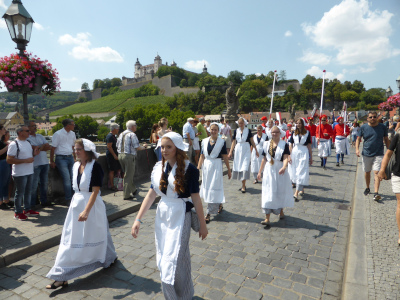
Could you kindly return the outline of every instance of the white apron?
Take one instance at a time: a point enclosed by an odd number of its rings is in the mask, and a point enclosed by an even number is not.
[[[203,149],[203,153],[205,158],[202,168],[202,182],[200,190],[200,197],[204,199],[204,202],[209,203],[225,203],[224,191],[223,186],[223,175],[222,160],[221,158],[217,158],[225,142],[222,138],[218,137],[217,141],[210,155],[207,149],[209,143],[210,137],[209,138],[204,139],[202,145]]]
[[[270,163],[271,159],[271,155],[268,153],[270,145],[270,141],[266,141],[263,146],[267,161],[263,172],[262,189],[261,207],[267,209],[275,209],[289,207],[294,207],[294,199],[292,193],[291,183],[287,169],[283,175],[279,175],[279,171],[283,166],[283,162],[279,160],[281,160],[286,144],[284,140],[279,142],[275,153],[274,163],[272,166]]]
[[[307,131],[307,133],[301,137],[299,142],[299,136],[293,135],[294,145],[292,149],[291,157],[292,161],[292,171],[291,178],[294,183],[302,185],[309,185],[309,152],[308,147],[304,145],[310,132]]]
[[[86,165],[80,181],[80,188],[78,188],[77,177],[80,162],[76,162],[73,167],[73,188],[75,192],[71,201],[64,225],[59,248],[54,267],[50,272],[54,275],[59,275],[60,268],[65,269],[82,267],[98,261],[104,264],[107,247],[108,222],[104,203],[99,193],[86,221],[82,223],[78,221],[79,215],[85,208],[89,200],[91,193],[89,189],[94,160]]]
[[[327,157],[331,155],[331,144],[330,139],[326,139],[320,138],[320,141],[318,147],[318,156],[321,157]]]
[[[174,285],[175,274],[179,252],[181,244],[181,240],[182,230],[184,222],[186,210],[186,201],[192,201],[186,198],[178,198],[178,194],[174,190],[175,186],[174,185],[177,163],[173,167],[168,178],[167,194],[164,194],[159,188],[161,176],[163,172],[162,167],[162,162],[157,162],[153,169],[151,176],[151,182],[155,191],[161,198],[157,207],[155,222],[155,237],[157,266],[160,271],[161,280],[167,284]],[[190,161],[186,161],[186,170]]]
[[[336,136],[335,141],[336,154],[340,154],[345,153],[343,154],[349,155],[350,151],[350,145],[349,141],[346,137],[342,136]]]
[[[235,149],[233,166],[232,171],[235,172],[248,172],[250,164],[251,159],[250,144],[246,141],[249,133],[249,129],[248,128],[244,128],[243,132],[243,136],[240,128],[239,128],[237,129],[236,130],[236,144]]]
[[[261,164],[263,157],[263,155],[261,155],[263,147],[263,146],[265,143],[267,136],[266,134],[262,134],[262,136],[259,143],[258,142],[257,135],[255,135],[253,136],[253,140],[259,154],[259,157],[257,158],[255,149],[252,150],[251,157],[251,171],[252,173],[256,173],[258,174]]]

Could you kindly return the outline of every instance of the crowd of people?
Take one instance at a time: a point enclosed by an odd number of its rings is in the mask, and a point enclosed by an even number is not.
[[[400,142],[399,134],[395,134],[400,124],[390,121],[382,123],[375,112],[369,112],[366,124],[359,126],[357,120],[352,124],[345,124],[343,117],[337,117],[331,125],[326,115],[286,121],[270,120],[264,116],[254,135],[247,127],[247,119],[238,118],[234,131],[223,119],[218,123],[189,117],[183,128],[182,135],[173,131],[165,117],[152,127],[150,142],[156,144],[155,153],[158,159],[151,174],[151,185],[132,226],[132,237],[137,238],[144,218],[157,196],[161,197],[156,211],[155,230],[157,263],[160,273],[165,299],[190,299],[194,292],[191,274],[189,242],[192,227],[202,240],[208,236],[207,224],[211,222],[211,217],[222,213],[227,200],[224,195],[223,168],[225,163],[228,179],[241,181],[240,193],[246,193],[246,183],[253,175],[254,185],[261,182],[260,209],[265,216],[260,223],[271,228],[270,214],[279,215],[279,220],[285,218],[284,209],[292,206],[303,197],[310,180],[309,169],[313,162],[312,149],[317,149],[323,170],[327,169],[327,160],[333,148],[336,152],[336,166],[344,165],[344,156],[350,154],[350,145],[354,145],[357,156],[362,155],[362,164],[365,175],[365,196],[370,193],[371,170],[374,170],[374,200],[380,201],[379,182],[386,177],[385,169],[394,152],[396,156],[396,163],[393,168],[392,185],[398,201],[396,216],[399,228],[399,246],[400,242],[400,150],[396,150]],[[33,121],[17,130],[18,138],[12,142],[7,141],[5,128],[0,125],[0,171],[6,180],[1,182],[0,197],[0,208],[5,209],[14,208],[16,220],[23,220],[40,214],[34,209],[38,198],[42,206],[50,206],[46,190],[49,168],[57,168],[63,180],[65,203],[69,206],[55,263],[47,276],[55,281],[45,288],[54,289],[67,286],[69,280],[90,272],[98,268],[107,268],[118,258],[109,231],[105,207],[100,190],[102,186],[104,171],[96,160],[99,156],[94,143],[86,139],[76,139],[73,119],[64,119],[63,128],[54,134],[51,147],[37,131]],[[117,191],[114,178],[123,174],[123,196],[125,200],[133,199],[138,192],[134,182],[137,152],[146,148],[146,144],[140,145],[136,132],[136,121],[131,120],[126,123],[126,129],[117,137],[120,127],[115,124],[110,127],[110,133],[106,136],[108,175],[108,190]],[[9,199],[9,184],[12,177],[15,187],[14,202]],[[206,210],[204,214],[201,198],[206,204]],[[384,143],[388,149],[384,157]],[[50,150],[50,164],[46,152]],[[364,147],[360,153],[361,140]],[[229,160],[233,160],[231,169]]]

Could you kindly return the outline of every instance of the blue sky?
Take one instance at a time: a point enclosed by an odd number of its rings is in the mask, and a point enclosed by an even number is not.
[[[328,1],[314,0],[279,0],[241,1],[209,0],[195,1],[181,0],[161,1],[149,0],[145,1],[127,0],[123,1],[81,0],[56,1],[44,0],[21,0],[36,23],[27,50],[52,63],[60,73],[62,90],[78,91],[83,82],[88,82],[91,88],[94,78],[134,77],[134,66],[137,56],[143,65],[153,63],[157,51],[165,63],[174,60],[180,67],[200,73],[204,61],[207,65],[209,73],[226,76],[231,70],[239,70],[245,74],[266,73],[272,70],[285,70],[288,78],[302,80],[307,73],[322,78],[322,70],[326,69],[328,79],[337,78],[342,81],[361,80],[367,88],[381,87],[386,89],[389,85],[397,93],[396,80],[400,75],[400,0],[394,0],[332,0]],[[0,23],[0,56],[8,55],[16,50],[2,19]],[[0,14],[3,15],[12,0],[0,0]]]

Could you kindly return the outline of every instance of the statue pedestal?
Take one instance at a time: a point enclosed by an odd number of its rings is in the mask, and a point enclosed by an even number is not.
[[[236,122],[238,119],[238,117],[236,116],[226,116],[225,119],[226,123],[230,126],[232,130],[234,130],[238,128],[238,126]]]

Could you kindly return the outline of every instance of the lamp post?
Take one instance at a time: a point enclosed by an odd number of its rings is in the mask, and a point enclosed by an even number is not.
[[[393,91],[390,86],[386,89],[385,94],[386,98],[388,98],[392,96],[393,95]]]
[[[16,49],[20,50],[19,55],[21,56],[25,56],[24,52],[29,41],[31,36],[32,28],[34,22],[32,18],[25,8],[20,0],[13,0],[6,12],[3,16],[6,22],[11,38],[17,45]],[[23,111],[24,123],[27,124],[29,117],[28,113],[27,94],[26,92],[23,92]]]
[[[398,87],[400,93],[400,75],[396,80],[397,87]]]

